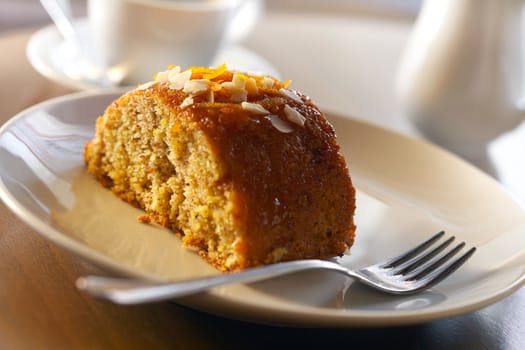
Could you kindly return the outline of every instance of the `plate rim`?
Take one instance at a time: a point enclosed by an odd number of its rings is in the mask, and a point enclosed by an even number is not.
[[[306,305],[299,305],[287,310],[269,308],[265,305],[250,304],[210,292],[177,300],[178,303],[206,312],[256,323],[290,326],[308,326],[312,327],[323,326],[338,327],[391,326],[416,324],[472,312],[503,299],[525,285],[525,271],[520,277],[491,295],[444,307],[432,307],[423,312],[419,310],[399,311],[394,314],[388,314],[383,310],[366,310],[363,315],[356,316],[344,310],[317,307]],[[28,210],[12,195],[6,186],[2,177],[0,177],[0,198],[15,215],[47,239],[77,256],[116,274],[131,277],[152,278],[148,275],[125,266],[97,251],[49,226]],[[116,97],[128,88],[121,88],[120,91],[83,91],[57,97],[36,104],[16,114],[0,127],[0,137],[17,122],[29,117],[36,111],[49,106],[91,98]],[[404,135],[371,123],[328,111],[324,111],[328,119],[333,118],[347,119],[352,123],[359,124],[367,128],[386,133],[395,138],[401,138],[415,144],[421,144],[443,153],[472,168],[481,176],[485,176],[503,191],[507,192],[497,181],[457,156],[442,148],[427,141]],[[519,204],[507,193],[509,200]],[[312,321],[313,316],[317,321]]]

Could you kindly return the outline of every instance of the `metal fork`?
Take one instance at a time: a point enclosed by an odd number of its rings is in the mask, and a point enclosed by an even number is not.
[[[451,261],[466,245],[463,241],[447,251],[444,250],[454,241],[455,237],[445,239],[445,232],[441,231],[415,247],[400,255],[383,262],[355,270],[351,270],[335,262],[323,260],[309,259],[278,263],[262,267],[250,268],[239,272],[223,274],[216,276],[170,282],[157,282],[142,280],[93,276],[82,277],[77,280],[77,287],[93,296],[103,298],[119,304],[138,304],[172,299],[205,291],[218,286],[235,283],[245,283],[259,281],[294,272],[313,269],[326,269],[342,273],[380,291],[387,293],[400,295],[416,293],[429,288],[449,276],[470,258],[477,249],[473,247]]]

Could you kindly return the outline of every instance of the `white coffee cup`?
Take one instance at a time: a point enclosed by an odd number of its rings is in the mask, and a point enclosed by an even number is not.
[[[90,59],[99,67],[106,70],[111,79],[123,85],[135,84],[151,80],[156,72],[164,70],[171,64],[183,66],[196,65],[206,66],[211,64],[215,55],[224,44],[231,30],[230,26],[236,13],[241,7],[244,0],[87,0],[87,9],[90,32]]]

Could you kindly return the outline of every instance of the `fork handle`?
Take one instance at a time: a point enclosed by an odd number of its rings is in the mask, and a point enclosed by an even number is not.
[[[239,272],[229,273],[208,277],[170,282],[157,282],[139,279],[133,279],[92,276],[81,277],[76,281],[77,288],[88,293],[93,296],[111,301],[118,304],[139,304],[167,300],[194,294],[208,290],[214,287],[235,283],[245,283],[254,282],[300,271],[315,269],[329,269],[347,274],[348,270],[337,263],[323,260],[311,259],[286,262],[259,267],[246,269]]]

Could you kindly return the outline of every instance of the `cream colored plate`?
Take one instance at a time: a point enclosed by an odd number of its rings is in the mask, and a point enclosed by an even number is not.
[[[436,147],[344,117],[327,114],[335,127],[358,192],[357,239],[350,255],[340,261],[350,267],[359,267],[391,256],[440,229],[444,229],[478,247],[478,251],[470,261],[454,275],[431,291],[408,297],[386,296],[370,290],[341,276],[327,272],[307,272],[255,284],[230,286],[178,301],[189,306],[225,316],[265,323],[316,326],[334,326],[395,325],[422,322],[472,311],[505,297],[523,284],[525,264],[525,213],[497,183],[476,169]],[[93,133],[95,119],[117,94],[91,92],[72,95],[44,102],[17,115],[0,130],[0,196],[17,215],[47,238],[68,250],[117,274],[155,278],[184,278],[218,273],[192,251],[182,248],[180,240],[167,230],[135,221],[140,211],[119,200],[93,180],[83,167],[83,146]]]

